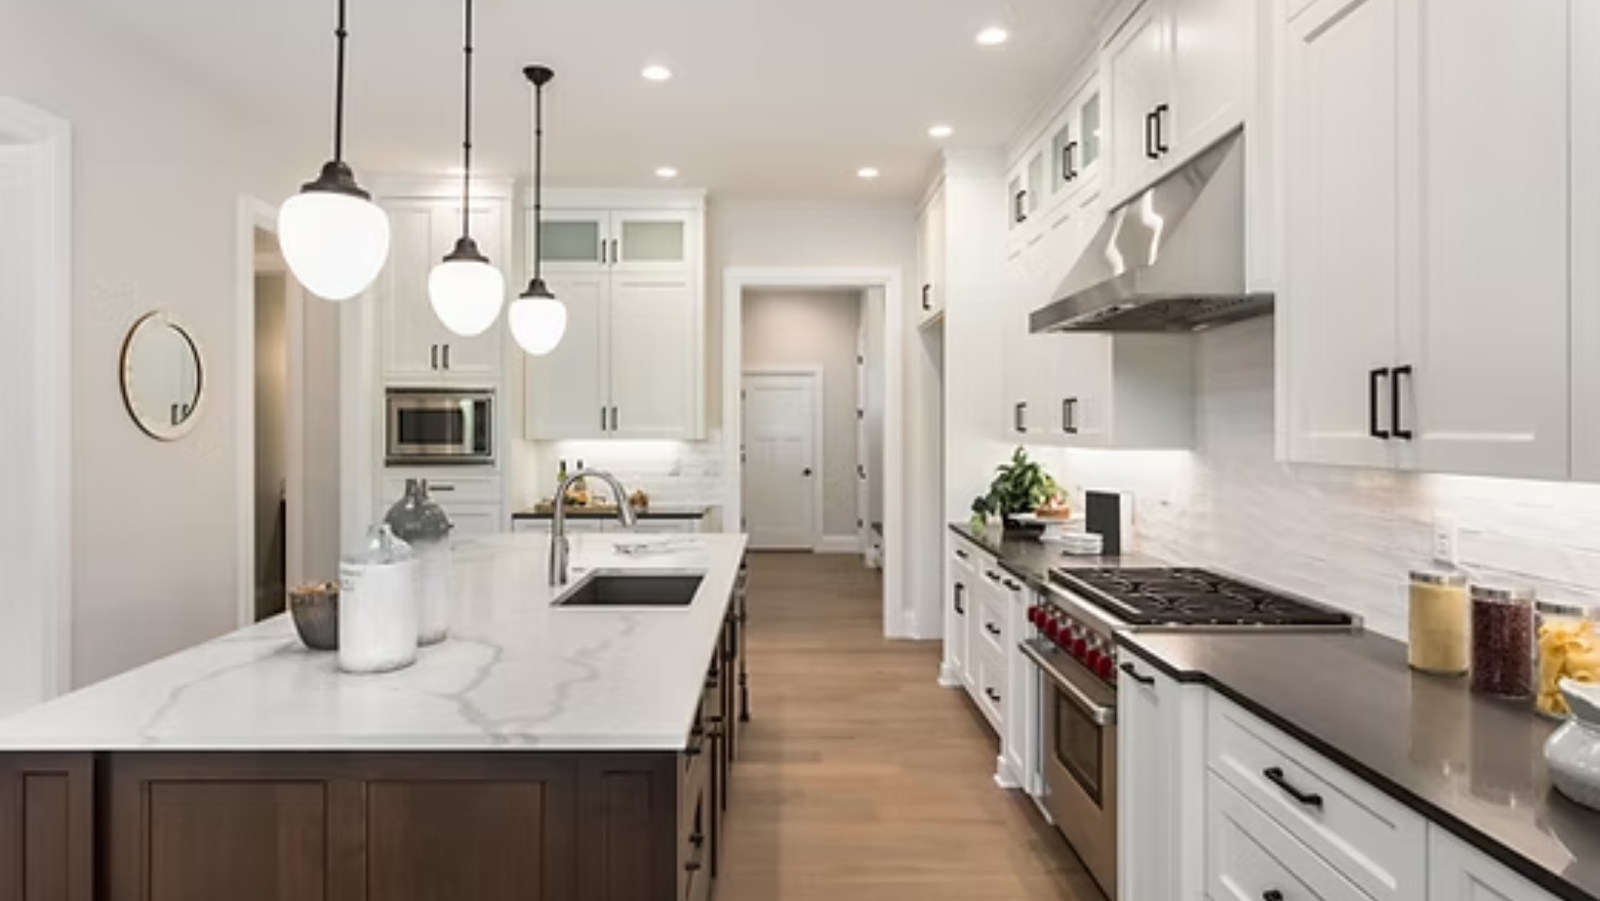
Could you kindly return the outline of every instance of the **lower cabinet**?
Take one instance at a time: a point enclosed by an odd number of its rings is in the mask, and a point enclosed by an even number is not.
[[[1427,901],[1557,901],[1553,896],[1438,826],[1430,824],[1428,840],[1429,885]]]
[[[1167,901],[1202,898],[1204,798],[1205,687],[1177,683],[1130,653],[1123,653],[1117,679],[1117,783],[1118,901]]]

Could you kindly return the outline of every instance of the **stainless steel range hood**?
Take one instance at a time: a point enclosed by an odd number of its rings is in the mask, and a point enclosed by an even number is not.
[[[1237,130],[1158,183],[1111,212],[1091,242],[1054,294],[1055,301],[1030,315],[1030,332],[1160,332],[1191,331],[1272,312],[1272,294],[1247,294],[1245,281],[1244,147],[1241,132]]]

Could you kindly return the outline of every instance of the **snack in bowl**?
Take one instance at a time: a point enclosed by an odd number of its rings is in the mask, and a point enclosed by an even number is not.
[[[1572,712],[1560,688],[1561,679],[1569,679],[1579,683],[1600,683],[1600,635],[1596,635],[1594,622],[1545,622],[1538,631],[1538,656],[1539,664],[1536,706],[1540,712],[1554,716],[1565,716]]]
[[[1038,518],[1045,520],[1066,520],[1071,518],[1072,511],[1065,498],[1058,494],[1054,494],[1035,510]]]

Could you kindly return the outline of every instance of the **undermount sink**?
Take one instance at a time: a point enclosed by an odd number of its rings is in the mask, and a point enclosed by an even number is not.
[[[685,607],[692,603],[704,579],[704,573],[668,573],[652,572],[596,571],[587,575],[563,591],[553,602],[553,606],[572,607]]]

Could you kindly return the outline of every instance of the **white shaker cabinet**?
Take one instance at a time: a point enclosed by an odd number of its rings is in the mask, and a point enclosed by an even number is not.
[[[1556,901],[1553,896],[1437,825],[1430,824],[1428,828],[1428,901]]]
[[[1285,99],[1286,288],[1278,303],[1287,454],[1291,461],[1518,477],[1565,478],[1569,473],[1569,110],[1549,98],[1568,94],[1568,0],[1542,0],[1512,5],[1485,0],[1322,0],[1290,22]],[[1483,178],[1482,122],[1486,109],[1520,146],[1517,180]],[[1485,57],[1516,62],[1487,70]]]
[[[919,220],[919,289],[915,298],[916,307],[910,320],[919,324],[930,321],[943,313],[945,308],[945,266],[946,222],[944,189],[942,183],[936,187],[923,206]]]
[[[530,226],[528,260],[541,253],[547,281],[568,309],[568,331],[560,346],[548,356],[526,358],[524,434],[528,440],[599,439],[699,439],[704,428],[703,196],[673,192],[667,195],[559,191],[546,196],[547,210],[537,236]],[[625,209],[605,206],[632,201]]]
[[[1582,252],[1573,255],[1571,352],[1573,396],[1573,478],[1583,481],[1600,482],[1600,253]],[[1576,3],[1572,8],[1573,33],[1570,52],[1572,68],[1572,160],[1581,161],[1600,159],[1600,3]],[[1572,171],[1572,248],[1600,248],[1600,166],[1575,164]]]
[[[501,378],[501,329],[494,327],[475,337],[457,336],[444,327],[432,308],[427,287],[430,272],[455,245],[462,228],[460,199],[393,197],[378,200],[390,217],[392,241],[389,259],[374,288],[379,314],[383,375],[387,383],[424,386],[445,383],[496,384]],[[471,210],[472,235],[481,249],[512,283],[505,223],[510,203],[504,198],[473,199]]]
[[[1116,807],[1118,812],[1118,901],[1191,901],[1203,897],[1204,851],[1205,784],[1205,714],[1207,690],[1202,686],[1180,684],[1125,650],[1120,655],[1117,691]]]
[[[1157,178],[1161,168],[1161,155],[1156,133],[1158,115],[1170,112],[1168,58],[1169,27],[1164,0],[1147,0],[1114,37],[1103,56],[1103,65],[1108,71],[1112,157],[1113,194],[1119,197],[1134,193]]]

